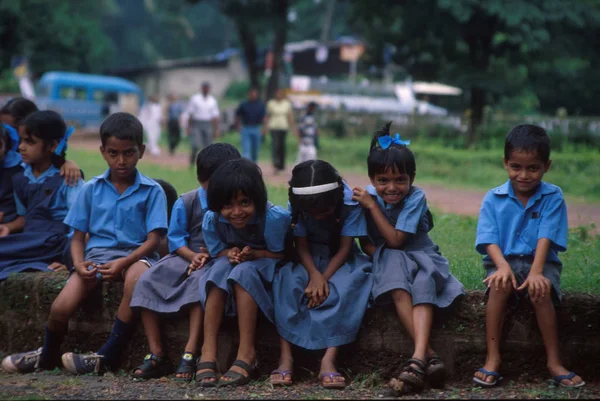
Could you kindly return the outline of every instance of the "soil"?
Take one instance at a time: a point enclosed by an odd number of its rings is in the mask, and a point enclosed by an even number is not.
[[[451,213],[461,215],[478,216],[481,204],[485,191],[457,188],[448,188],[441,185],[425,184],[418,184],[426,193],[429,204],[444,213]],[[568,217],[569,227],[576,227],[593,223],[600,227],[600,205],[592,204],[569,202],[568,209]],[[149,163],[172,168],[189,168],[189,156],[187,152],[180,151],[171,156],[164,148],[160,156],[153,156],[147,151],[141,163]],[[287,166],[286,170],[276,175],[271,165],[266,162],[259,162],[265,181],[275,185],[285,185],[291,177],[291,166]],[[76,148],[97,151],[99,146],[96,137],[75,136],[69,140],[69,146]],[[353,185],[365,186],[370,184],[369,180],[367,175],[347,172],[342,170],[341,173],[346,181]]]
[[[301,381],[288,388],[273,388],[265,378],[237,388],[203,389],[194,384],[179,383],[167,378],[156,379],[147,381],[134,381],[122,371],[118,375],[108,374],[101,376],[73,376],[57,371],[19,375],[0,373],[0,399],[7,399],[197,399],[391,399],[395,399],[386,390],[385,385],[379,381],[374,381],[369,378],[355,381],[344,390],[329,390],[321,388],[315,380]],[[517,383],[511,381],[492,389],[482,389],[467,383],[454,384],[442,390],[428,388],[418,394],[402,396],[403,399],[510,399],[573,398],[595,399],[600,397],[600,383],[588,383],[583,389],[566,389],[550,386],[544,382]]]

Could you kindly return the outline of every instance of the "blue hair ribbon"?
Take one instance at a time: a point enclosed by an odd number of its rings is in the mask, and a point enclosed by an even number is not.
[[[70,126],[63,137],[60,141],[55,151],[55,154],[60,156],[64,149],[66,152],[67,146],[67,142],[73,133],[75,129],[74,127]]]
[[[3,123],[4,128],[7,133],[8,136],[11,140],[11,145],[12,145],[10,150],[17,152],[18,150],[19,143],[20,139],[17,130],[13,127],[7,124]]]
[[[411,141],[409,140],[402,140],[399,133],[396,133],[394,137],[390,135],[388,135],[382,136],[378,138],[378,142],[381,148],[385,150],[385,149],[389,148],[392,144],[408,146],[409,145]]]

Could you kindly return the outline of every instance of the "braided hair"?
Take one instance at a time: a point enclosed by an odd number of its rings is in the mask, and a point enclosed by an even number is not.
[[[416,164],[414,156],[412,152],[407,146],[393,143],[384,150],[379,144],[379,139],[384,136],[390,136],[390,127],[392,122],[390,121],[383,126],[380,130],[376,131],[372,139],[369,154],[367,161],[369,178],[373,178],[376,174],[384,174],[387,170],[391,169],[396,172],[414,177],[416,173]]]
[[[335,218],[335,229],[330,241],[330,248],[331,254],[336,253],[339,248],[341,230],[342,230],[341,214],[344,203],[344,190],[342,178],[335,168],[326,161],[318,160],[309,160],[295,166],[292,172],[292,177],[289,183],[289,199],[291,208],[292,220],[292,230],[298,222],[301,213],[307,213],[311,210],[325,209],[335,207],[332,218]],[[318,194],[304,195],[298,195],[293,193],[293,188],[310,187],[338,182],[338,187],[332,190]]]

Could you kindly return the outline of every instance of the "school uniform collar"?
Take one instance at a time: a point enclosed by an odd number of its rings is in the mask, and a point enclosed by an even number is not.
[[[558,187],[554,185],[549,184],[542,181],[537,188],[535,192],[530,198],[528,202],[528,206],[533,204],[537,201],[543,196],[548,195],[554,193],[558,191]],[[517,199],[513,189],[512,185],[508,179],[504,184],[500,186],[493,189],[492,191],[495,195],[502,196],[507,196],[512,198]]]
[[[342,181],[344,192],[344,204],[350,206],[355,206],[360,204],[356,201],[352,200],[353,192],[353,190],[347,185],[346,181]]]
[[[203,210],[208,208],[207,195],[207,191],[206,191],[201,187],[199,187],[197,192],[199,201],[200,201],[201,207]]]
[[[23,162],[21,165],[24,170],[24,176],[28,179],[30,183],[36,183],[43,182],[47,178],[55,175],[61,171],[53,165],[52,165],[45,171],[37,177],[33,174],[32,167],[28,164]]]
[[[141,185],[148,186],[153,186],[160,185],[154,181],[143,175],[136,168],[136,176],[133,184],[126,189],[120,196],[122,198],[128,196],[132,193],[136,191]],[[116,190],[116,188],[110,180],[110,167],[99,177],[107,184]]]

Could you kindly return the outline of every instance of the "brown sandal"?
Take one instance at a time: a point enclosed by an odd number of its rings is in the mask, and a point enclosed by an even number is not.
[[[424,379],[426,374],[425,372],[426,366],[422,360],[414,358],[411,358],[406,362],[398,379],[408,385],[412,387],[416,392],[421,391],[425,387],[425,383]],[[411,365],[417,365],[416,368]]]
[[[447,370],[445,366],[438,355],[433,355],[427,359],[427,363],[425,371],[426,375],[431,387],[436,388],[443,388],[447,375]]]

